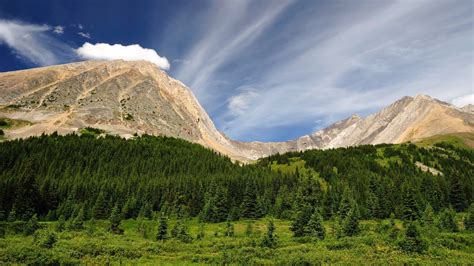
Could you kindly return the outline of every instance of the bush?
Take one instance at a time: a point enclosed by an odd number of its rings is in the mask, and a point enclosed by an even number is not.
[[[439,229],[450,232],[456,232],[458,231],[458,227],[456,223],[455,217],[456,213],[453,209],[444,209],[439,215],[437,224]]]
[[[57,237],[55,233],[54,232],[46,231],[37,231],[34,236],[34,240],[37,245],[44,248],[48,248],[48,249],[52,248],[57,241]]]

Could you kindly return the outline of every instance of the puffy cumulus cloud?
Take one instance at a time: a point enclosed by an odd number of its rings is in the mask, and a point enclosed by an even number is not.
[[[470,104],[474,104],[474,93],[470,93],[472,94],[463,95],[465,96],[458,97],[452,100],[452,103],[457,106],[460,107],[466,106],[466,105]]]
[[[105,43],[101,43],[93,44],[86,42],[80,48],[76,49],[76,53],[82,58],[86,59],[99,60],[113,60],[120,59],[128,61],[139,60],[144,60],[149,61],[157,65],[159,68],[167,70],[171,67],[166,57],[160,57],[156,51],[152,49],[144,48],[137,44],[125,46],[120,44],[116,44],[112,45]]]
[[[5,20],[0,19],[0,44],[5,44],[11,48],[18,56],[36,65],[52,65],[67,61],[73,53],[72,48],[60,41],[50,36],[48,33],[51,29],[51,27],[47,25],[42,25],[30,24],[19,21]]]

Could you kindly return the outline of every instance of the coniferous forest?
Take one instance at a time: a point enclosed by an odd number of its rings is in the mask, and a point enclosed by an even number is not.
[[[54,135],[0,142],[0,261],[11,263],[66,263],[145,262],[162,261],[172,263],[251,263],[255,264],[342,263],[363,262],[365,256],[372,256],[375,262],[390,262],[409,263],[440,260],[449,263],[472,261],[474,248],[474,151],[439,142],[426,148],[412,144],[363,146],[325,150],[313,150],[274,155],[250,164],[242,165],[201,146],[175,138],[143,136],[128,140],[112,136],[96,137],[101,133],[90,130],[82,135]],[[358,255],[347,258],[347,252]]]

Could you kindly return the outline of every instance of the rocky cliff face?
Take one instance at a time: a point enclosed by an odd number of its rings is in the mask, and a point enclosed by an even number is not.
[[[27,126],[5,130],[7,138],[24,137],[57,131],[62,134],[74,132],[88,126],[102,129],[111,134],[116,134],[130,138],[134,133],[172,136],[181,138],[204,145],[237,160],[248,161],[279,152],[348,146],[362,144],[397,143],[442,134],[458,132],[474,132],[474,113],[470,110],[460,109],[426,96],[406,97],[401,99],[377,113],[363,119],[356,115],[336,123],[327,128],[291,141],[283,142],[239,142],[231,140],[218,132],[210,118],[187,87],[146,61],[127,62],[119,61],[91,61],[11,72],[0,73],[0,117],[25,120],[32,123]]]

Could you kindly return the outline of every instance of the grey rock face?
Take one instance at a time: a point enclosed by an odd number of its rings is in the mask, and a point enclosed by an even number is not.
[[[471,108],[458,109],[448,104],[423,95],[402,98],[379,112],[364,118],[355,115],[312,134],[303,136],[295,140],[283,142],[240,142],[231,140],[217,130],[212,121],[191,92],[184,84],[170,77],[151,63],[144,61],[129,62],[118,60],[116,61],[90,61],[12,72],[0,73],[0,116],[31,121],[33,125],[5,131],[8,138],[18,138],[56,131],[63,134],[77,131],[81,128],[89,126],[103,129],[109,133],[129,137],[134,133],[173,136],[201,144],[237,160],[245,161],[254,160],[271,154],[310,149],[323,149],[363,144],[396,143],[442,134],[458,132],[474,132],[474,114]]]

